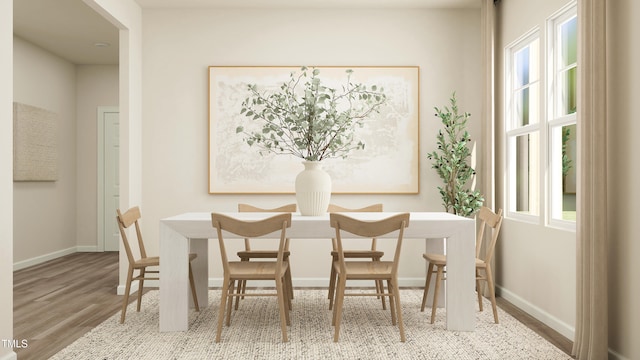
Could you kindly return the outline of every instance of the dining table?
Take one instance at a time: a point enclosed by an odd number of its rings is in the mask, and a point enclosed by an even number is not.
[[[208,294],[209,280],[208,267],[209,239],[217,239],[217,233],[211,222],[211,212],[189,212],[161,219],[159,226],[160,279],[159,284],[159,327],[161,332],[180,331],[188,331],[188,317],[190,304],[189,277],[189,253],[197,253],[197,259],[191,263],[199,305],[208,303]],[[447,282],[445,299],[446,319],[446,329],[456,331],[475,331],[475,243],[476,231],[475,220],[444,212],[411,212],[408,226],[404,231],[403,241],[424,241],[428,239],[439,238],[446,239],[444,249],[447,256]],[[312,239],[323,239],[328,241],[335,236],[335,230],[330,226],[328,213],[320,216],[304,216],[294,212],[290,228],[286,229],[286,236],[292,241],[308,241]],[[375,212],[369,213],[356,212],[344,214],[357,219],[369,221],[377,220],[391,216],[399,212]],[[258,220],[274,215],[273,213],[231,212],[219,212],[243,220]],[[396,232],[386,235],[390,237],[398,237]],[[233,236],[229,233],[224,234],[225,238]],[[421,258],[423,254],[415,254]]]

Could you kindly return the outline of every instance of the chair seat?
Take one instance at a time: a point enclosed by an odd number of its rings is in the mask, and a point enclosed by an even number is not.
[[[490,209],[484,206],[480,208],[476,218],[481,221],[476,238],[475,278],[476,286],[476,292],[480,311],[483,311],[482,298],[483,291],[480,281],[486,281],[489,291],[489,297],[491,301],[495,324],[499,323],[493,278],[491,270],[491,259],[494,253],[495,246],[503,219],[502,214],[502,208],[496,214]],[[433,299],[431,307],[431,323],[434,323],[436,315],[438,295],[440,284],[445,278],[445,268],[447,261],[446,256],[441,254],[424,253],[422,257],[428,261],[428,266],[421,307],[421,313],[425,309],[427,297],[429,290],[432,275],[436,273],[436,276]],[[483,238],[485,233],[486,227],[490,227],[492,234],[491,241],[482,252]]]
[[[277,262],[273,261],[236,261],[228,263],[229,267],[229,277],[235,279],[245,279],[249,280],[262,279],[274,279],[276,276],[276,268]],[[283,277],[289,266],[288,262],[283,262],[280,277]]]
[[[154,256],[156,257],[148,257],[140,259],[135,261],[133,265],[133,268],[138,269],[144,267],[159,266],[160,261],[158,256]],[[196,253],[190,253],[189,256],[189,261],[193,261],[193,260],[198,257]]]
[[[159,266],[159,257],[147,257],[135,261],[133,265],[134,270],[135,269],[152,266]]]
[[[237,256],[242,259],[247,258],[277,258],[278,251],[270,250],[248,250],[243,251],[238,251]],[[283,251],[283,258],[287,259],[290,255],[290,251]]]
[[[380,258],[384,255],[384,251],[361,250],[346,250],[343,252],[345,258]],[[331,255],[334,259],[338,259],[338,252],[332,250]]]
[[[424,253],[422,257],[428,261],[428,262],[433,264],[436,265],[446,265],[446,255],[440,254]]]
[[[383,279],[390,278],[392,275],[393,262],[385,261],[372,261],[368,262],[358,261],[354,261],[350,262],[345,262],[346,274],[348,279]],[[341,274],[339,262],[334,262],[334,267],[337,273]]]
[[[430,263],[441,266],[446,265],[446,255],[441,254],[437,254],[425,253],[424,255],[423,253],[423,258],[427,260]],[[486,267],[486,263],[482,259],[476,258],[475,261],[475,266],[483,268]]]

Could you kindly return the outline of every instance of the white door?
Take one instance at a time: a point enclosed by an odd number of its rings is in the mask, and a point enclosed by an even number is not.
[[[102,199],[99,220],[102,224],[101,229],[101,236],[103,240],[104,247],[104,251],[119,251],[119,231],[116,220],[116,210],[119,206],[119,113],[117,108],[107,107],[100,107],[98,113],[98,119],[101,131],[101,142],[99,152],[102,160],[99,166],[99,177],[98,181],[102,184],[102,191],[99,195]]]

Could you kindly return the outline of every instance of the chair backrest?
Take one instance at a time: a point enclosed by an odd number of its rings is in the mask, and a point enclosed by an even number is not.
[[[478,213],[478,218],[481,222],[476,239],[476,258],[482,259],[485,263],[490,262],[494,253],[495,247],[503,219],[502,212],[500,208],[496,214],[490,209],[483,206]],[[481,250],[485,231],[487,226],[492,229],[492,235],[491,240],[485,252],[485,256],[481,257]]]
[[[141,216],[140,208],[136,206],[129,209],[123,214],[120,209],[116,210],[117,214],[116,219],[119,226],[121,236],[129,262],[132,264],[136,261],[127,237],[126,229],[135,224],[136,234],[141,258],[146,258],[147,256],[139,224],[139,220]]]
[[[382,212],[383,210],[383,204],[379,203],[375,204],[374,204],[360,208],[356,208],[354,209],[342,207],[338,205],[333,204],[329,204],[327,212],[328,211],[329,213],[334,212]]]
[[[342,207],[338,205],[333,204],[329,204],[327,212],[331,213],[338,212],[383,212],[383,204],[378,203],[374,204],[360,208],[354,208],[354,209]],[[376,238],[372,238],[371,246],[371,250],[374,251],[376,250],[377,244]],[[333,250],[336,251],[337,247],[336,239],[333,237],[332,242]]]
[[[289,204],[274,208],[262,208],[247,204],[239,203],[238,206],[238,212],[288,212],[292,213],[297,211],[297,206],[295,203]]]
[[[380,220],[370,221],[359,220],[340,213],[330,213],[330,226],[336,230],[337,247],[338,255],[341,271],[346,272],[344,260],[342,231],[361,237],[377,238],[398,230],[398,234],[395,252],[393,258],[393,273],[397,273],[398,262],[403,239],[404,229],[409,225],[410,213],[404,213],[398,214]]]
[[[228,259],[224,243],[223,234],[223,230],[244,238],[254,238],[259,237],[280,231],[280,240],[277,259],[278,267],[282,266],[284,247],[285,247],[286,229],[291,226],[291,213],[284,213],[275,215],[261,220],[247,221],[238,219],[222,214],[216,213],[212,213],[212,224],[217,230],[218,237],[224,270],[228,272]]]
[[[274,208],[262,208],[247,204],[239,203],[238,206],[238,212],[287,212],[292,213],[297,211],[297,206],[295,203],[289,204]],[[245,238],[245,251],[251,251],[250,238]],[[285,250],[289,250],[289,245],[288,240],[285,245]]]

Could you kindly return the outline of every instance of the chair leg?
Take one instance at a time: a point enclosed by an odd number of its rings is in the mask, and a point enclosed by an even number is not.
[[[490,265],[487,263],[485,270],[486,272],[487,281],[487,285],[489,288],[490,300],[491,300],[493,311],[495,324],[499,324],[498,315],[496,301],[495,296],[495,292],[493,280]]]
[[[440,285],[442,281],[443,273],[443,267],[441,266],[437,266],[437,271],[435,287],[433,300],[432,305],[431,325],[432,324],[433,324],[435,320],[436,311],[437,307],[437,300],[439,292]]]
[[[334,334],[334,342],[338,342],[339,338],[340,327],[343,307],[345,290],[346,284],[346,278],[343,276],[338,276],[338,280],[337,289],[334,312],[334,327],[335,325]]]
[[[293,299],[294,297],[293,286],[292,282],[291,267],[291,262],[289,261],[289,257],[283,260],[288,262],[288,266],[287,270],[285,274],[286,280],[288,282],[289,286],[288,285],[289,290],[289,294],[290,299]]]
[[[126,310],[128,303],[129,296],[131,285],[133,274],[133,267],[129,266],[125,291],[123,300],[123,304],[121,314],[121,318],[120,323],[123,324],[125,319],[126,314]]]
[[[381,280],[376,280],[376,284],[377,292],[382,293],[384,292],[384,282]],[[386,310],[386,303],[385,296],[380,296],[382,302],[382,306],[383,310]],[[375,257],[371,259],[373,260],[371,261],[380,261],[380,257]]]
[[[283,342],[288,342],[287,333],[288,311],[287,307],[284,302],[286,302],[285,297],[288,297],[289,295],[285,293],[286,285],[283,285],[283,281],[281,277],[276,277],[276,286],[278,303],[279,307],[280,317],[280,322],[282,334],[282,338]]]
[[[384,284],[383,280],[376,280],[376,291],[381,294],[384,293]],[[381,298],[382,305],[382,309],[385,310],[386,310],[386,303],[385,296],[379,296],[379,298]]]
[[[479,306],[479,311],[483,311],[482,291],[483,293],[482,284],[480,278],[479,270],[476,267],[475,275],[476,273],[476,287],[478,300]]]
[[[232,306],[233,302],[233,296],[235,284],[236,282],[232,280],[229,285],[228,293],[229,301],[227,305],[227,314],[226,325],[230,327],[230,322]]]
[[[397,313],[397,318],[400,334],[401,342],[405,342],[406,340],[404,328],[403,323],[402,313],[402,309],[400,299],[399,289],[397,284],[397,278],[390,282],[393,292],[393,297],[395,300],[395,306]]]
[[[226,273],[223,280],[223,287],[221,293],[221,298],[218,313],[219,311],[218,318],[218,323],[216,337],[216,343],[220,343],[221,334],[224,318],[226,303],[228,295],[229,282],[230,280]]]
[[[141,301],[142,295],[144,288],[144,278],[146,270],[146,268],[141,268],[140,271],[140,276],[138,292],[137,297],[137,312],[140,312],[141,308]]]
[[[397,321],[396,316],[396,309],[397,305],[395,300],[393,297],[393,287],[392,280],[390,279],[388,280],[387,281],[387,285],[389,297],[389,301],[391,314],[392,325],[396,325]]]
[[[287,325],[290,325],[289,313],[292,309],[292,303],[291,292],[290,288],[291,286],[288,280],[287,281],[287,276],[286,271],[284,275],[281,279],[282,281],[285,301],[285,305],[287,310],[286,315],[287,313]]]
[[[246,284],[246,280],[238,280],[237,283],[236,295],[244,294],[245,293],[245,289],[243,285],[244,284]],[[244,299],[244,296],[236,296],[235,299],[235,304],[234,309],[238,311],[239,305],[239,303],[240,299]],[[232,302],[234,301],[232,298]]]
[[[191,263],[189,263],[189,278],[192,295],[193,300],[195,309],[198,313],[200,310],[197,295],[195,285]]]
[[[332,261],[331,268],[329,287],[328,296],[330,301],[329,306],[329,310],[333,309],[334,302],[336,290],[337,278],[338,278],[337,273],[335,267],[335,261]]]
[[[432,263],[428,263],[427,275],[426,278],[421,307],[421,312],[425,312],[424,311],[429,288],[434,265]]]

